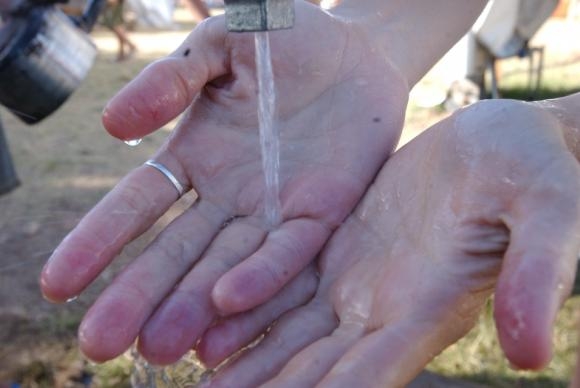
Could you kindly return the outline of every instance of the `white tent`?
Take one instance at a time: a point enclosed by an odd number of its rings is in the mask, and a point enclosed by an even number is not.
[[[491,54],[498,58],[504,58],[517,55],[554,11],[558,4],[558,0],[495,0],[490,3],[478,21],[474,26],[473,31],[477,40],[487,48]]]
[[[478,100],[484,74],[491,61],[497,58],[507,58],[524,53],[528,43],[557,7],[558,0],[491,0],[469,33],[448,52],[445,56],[419,84],[410,94],[415,103],[421,106],[434,106],[440,104],[449,98],[458,98],[454,105],[461,106]],[[457,96],[451,95],[457,91]]]

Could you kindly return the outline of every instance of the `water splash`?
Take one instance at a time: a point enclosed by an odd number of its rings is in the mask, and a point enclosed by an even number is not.
[[[256,65],[259,91],[258,96],[258,114],[260,134],[260,141],[262,156],[262,161],[265,183],[264,209],[266,220],[271,227],[279,225],[282,221],[279,188],[280,148],[279,133],[274,123],[276,98],[268,32],[255,32],[255,39]]]
[[[131,375],[131,387],[136,388],[190,388],[198,386],[208,379],[207,372],[196,357],[191,353],[185,356],[175,364],[165,367],[156,367],[147,363],[144,358],[140,356],[137,350],[133,347],[129,354],[129,356],[133,364],[133,369]]]

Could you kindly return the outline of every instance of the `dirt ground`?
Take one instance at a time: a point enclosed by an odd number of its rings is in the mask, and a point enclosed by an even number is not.
[[[129,171],[144,162],[163,141],[171,125],[146,139],[137,147],[130,147],[106,134],[100,123],[100,114],[108,99],[149,62],[173,50],[183,39],[192,25],[185,19],[175,30],[166,32],[137,31],[131,35],[139,48],[135,57],[124,63],[115,63],[116,42],[108,32],[98,29],[93,34],[100,53],[92,72],[84,84],[58,112],[36,126],[27,126],[4,110],[0,111],[21,186],[8,195],[0,197],[0,388],[9,387],[15,382],[20,382],[25,387],[84,387],[87,381],[87,366],[76,350],[75,330],[82,316],[100,289],[110,281],[116,270],[133,257],[148,237],[126,249],[114,269],[108,269],[90,289],[73,302],[56,306],[44,301],[39,293],[38,276],[44,263],[52,251],[83,215]],[[430,112],[419,115],[417,119],[409,124],[405,139],[410,137],[443,114]]]
[[[106,134],[100,123],[100,114],[109,98],[151,61],[172,51],[186,36],[191,24],[186,23],[169,32],[136,32],[131,35],[139,48],[137,55],[127,62],[115,63],[116,42],[109,32],[99,29],[92,33],[100,54],[88,78],[81,87],[58,112],[35,126],[27,126],[5,110],[0,112],[21,186],[0,200],[0,386],[28,378],[23,386],[52,386],[70,386],[69,377],[82,380],[83,361],[76,355],[75,328],[96,294],[112,277],[114,270],[107,270],[94,286],[72,303],[56,306],[44,301],[39,292],[38,276],[44,263],[52,251],[87,211],[129,171],[144,162],[163,141],[168,131],[161,131],[145,139],[139,147],[130,147]],[[119,260],[117,267],[136,254],[137,247],[129,247]]]

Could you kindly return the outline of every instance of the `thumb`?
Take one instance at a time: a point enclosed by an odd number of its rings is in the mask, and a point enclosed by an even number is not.
[[[496,289],[495,310],[495,317],[500,343],[507,357],[515,367],[525,369],[539,369],[548,364],[552,356],[552,330],[558,310],[569,294],[574,282],[580,238],[580,205],[576,197],[579,189],[578,184],[569,183],[566,191],[559,190],[557,185],[546,186],[530,190],[521,201],[516,201],[513,218],[506,221],[511,233],[510,242]],[[576,178],[567,182],[578,182],[578,172],[574,162]]]
[[[170,56],[152,63],[110,100],[103,112],[103,124],[110,134],[123,140],[138,139],[154,131],[178,116],[189,106],[205,84],[227,72],[227,53],[224,47],[225,25],[222,16],[209,19],[197,26],[180,47]]]
[[[447,309],[438,309],[432,310],[432,305],[425,304],[420,306],[410,315],[368,334],[354,345],[332,368],[318,386],[325,387],[404,387],[418,375],[432,359],[446,347],[465,335],[474,323],[472,317],[466,317],[460,320],[456,314],[448,314]],[[448,300],[452,304],[458,301]]]

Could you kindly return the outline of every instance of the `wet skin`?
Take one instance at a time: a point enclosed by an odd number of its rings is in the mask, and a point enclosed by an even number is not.
[[[309,299],[317,282],[311,270],[299,275],[309,264],[335,229],[352,210],[399,139],[408,93],[407,83],[380,46],[371,44],[359,27],[334,18],[315,7],[298,2],[295,29],[270,33],[279,110],[277,116],[281,140],[281,183],[282,223],[271,230],[263,218],[264,187],[258,139],[257,96],[252,35],[226,33],[223,17],[212,18],[199,25],[174,54],[151,65],[111,101],[104,113],[104,124],[111,134],[125,140],[140,138],[155,130],[185,110],[184,116],[154,159],[169,168],[181,183],[194,188],[199,195],[197,202],[163,231],[152,244],[129,265],[99,297],[84,318],[79,330],[81,349],[91,359],[102,362],[123,353],[139,336],[139,349],[148,360],[157,364],[171,363],[195,346],[204,331],[221,316],[251,309],[267,301],[292,280],[285,310]],[[146,231],[177,199],[176,190],[162,174],[147,165],[135,169],[88,214],[53,253],[42,274],[41,283],[44,294],[53,301],[64,301],[81,293],[120,252],[124,246]],[[235,218],[226,228],[223,223]]]
[[[569,127],[556,102],[533,104],[510,101],[482,102],[459,112],[428,130],[396,153],[389,159],[355,211],[335,233],[319,259],[320,283],[315,297],[307,305],[290,311],[277,320],[262,342],[221,369],[210,387],[250,387],[262,384],[267,387],[349,387],[404,386],[436,355],[469,331],[488,297],[495,291],[495,319],[502,348],[512,364],[519,368],[538,369],[546,365],[551,358],[551,332],[557,310],[569,294],[573,282],[580,243],[580,166],[577,161],[578,127]],[[223,322],[210,329],[198,347],[198,354],[210,365],[216,365],[255,337],[254,326],[260,318],[246,315]]]

